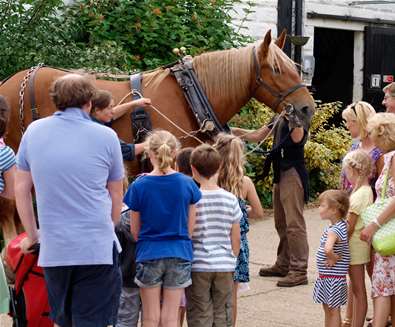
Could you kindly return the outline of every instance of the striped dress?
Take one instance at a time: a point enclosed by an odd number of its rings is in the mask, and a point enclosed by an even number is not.
[[[3,173],[15,165],[16,161],[14,152],[10,147],[6,146],[2,146],[1,148],[0,146],[0,193],[4,191],[5,185],[5,183]]]
[[[319,275],[315,283],[313,294],[313,298],[315,303],[327,304],[330,308],[338,308],[347,303],[347,285],[346,278],[349,267],[350,259],[347,231],[347,223],[343,220],[337,221],[337,223],[326,228],[320,240],[320,245],[317,251],[316,258],[318,271]],[[339,259],[333,267],[326,267],[326,255],[324,250],[328,235],[330,231],[336,234],[338,239],[334,246],[334,253],[340,256],[340,261]]]
[[[201,200],[196,204],[196,221],[192,237],[193,245],[193,253],[192,272],[234,272],[237,258],[233,255],[231,244],[231,229],[233,224],[239,223],[242,217],[242,213],[237,198],[232,194],[222,189],[215,190],[201,190],[202,196]]]

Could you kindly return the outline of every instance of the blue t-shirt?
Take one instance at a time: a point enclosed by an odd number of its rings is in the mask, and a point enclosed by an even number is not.
[[[58,111],[53,116],[41,119],[30,124],[22,138],[17,157],[17,168],[31,173],[35,190],[40,228],[40,244],[39,265],[44,267],[103,264],[113,264],[113,244],[117,242],[111,217],[112,203],[107,186],[108,181],[121,181],[124,175],[124,170],[120,146],[116,135],[114,131],[92,121],[87,113],[78,108],[69,108],[64,111]]]
[[[193,257],[192,243],[188,233],[188,220],[189,206],[198,202],[201,197],[201,193],[193,179],[180,173],[175,173],[168,175],[158,176],[146,175],[139,178],[130,186],[124,198],[124,203],[132,210],[140,213],[141,226],[137,244],[136,257],[136,261],[139,262],[164,258],[180,258],[191,262]]]

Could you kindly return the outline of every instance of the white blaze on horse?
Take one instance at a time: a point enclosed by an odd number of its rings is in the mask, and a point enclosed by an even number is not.
[[[192,64],[199,81],[219,122],[223,125],[228,121],[253,97],[271,107],[275,112],[280,113],[287,104],[292,104],[301,120],[310,120],[314,112],[314,101],[307,88],[303,85],[295,64],[282,50],[286,36],[284,31],[274,43],[269,30],[263,40],[243,48],[204,53],[193,58]],[[50,115],[56,110],[49,97],[49,89],[54,80],[68,72],[47,67],[43,67],[35,72],[34,80],[27,80],[28,70],[19,72],[4,81],[0,86],[0,94],[6,97],[11,107],[10,126],[5,142],[17,151],[23,130],[32,120],[35,113],[41,118]],[[161,68],[142,74],[141,92],[143,96],[151,99],[153,106],[172,121],[174,125],[152,108],[145,109],[150,115],[153,128],[163,128],[181,138],[182,145],[196,145],[196,140],[183,134],[175,125],[188,132],[199,130],[199,126],[185,98],[183,91],[168,68]],[[119,82],[95,79],[98,88],[110,91],[117,103],[130,93],[130,81]],[[122,140],[133,143],[130,116],[125,115],[114,122],[112,126]],[[0,206],[0,224],[4,226],[10,223],[9,215]],[[138,172],[138,162],[133,162],[128,170],[132,175]],[[18,94],[25,79],[25,84],[23,100]],[[31,111],[32,99],[36,112]]]

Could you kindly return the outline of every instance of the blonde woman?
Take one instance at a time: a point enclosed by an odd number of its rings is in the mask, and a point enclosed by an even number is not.
[[[384,185],[386,172],[388,172],[388,183],[385,196],[392,199],[385,210],[371,223],[364,228],[361,233],[361,239],[370,243],[377,230],[395,216],[395,115],[390,113],[379,113],[369,119],[367,129],[369,135],[376,146],[380,148],[384,154],[384,166],[381,173],[376,182],[376,192],[380,195]],[[389,315],[395,318],[395,255],[383,257],[378,253],[374,253],[374,265],[372,277],[372,295],[374,306],[374,310],[373,327],[379,327],[386,326]]]
[[[233,193],[238,199],[243,215],[240,221],[241,241],[240,251],[237,262],[234,276],[233,303],[233,324],[236,325],[237,305],[237,295],[239,283],[248,283],[250,279],[249,276],[249,251],[247,235],[249,228],[248,218],[258,218],[263,216],[263,210],[253,182],[249,177],[244,175],[244,145],[240,138],[229,134],[219,134],[214,147],[220,154],[222,159],[218,174],[218,185],[229,192]]]
[[[143,326],[148,327],[156,327],[160,326],[177,327],[178,323],[178,313],[181,297],[185,288],[191,284],[191,264],[193,255],[191,237],[195,222],[195,204],[201,199],[201,193],[192,178],[175,171],[172,167],[179,144],[176,138],[169,132],[161,130],[152,133],[147,140],[149,157],[153,167],[152,172],[139,178],[131,184],[124,198],[124,202],[131,210],[131,230],[134,237],[137,241],[136,258],[137,264],[135,282],[140,288],[143,310]],[[160,304],[161,292],[163,296]]]
[[[370,178],[372,187],[377,177],[381,171],[383,165],[382,152],[374,144],[372,140],[368,137],[367,126],[368,119],[376,114],[375,109],[368,103],[363,101],[359,101],[349,105],[342,113],[342,117],[348,130],[349,130],[351,137],[357,142],[354,142],[350,150],[351,151],[358,149],[360,149],[369,154],[373,162],[373,169]],[[341,188],[349,193],[352,193],[352,187],[350,182],[345,175],[344,171],[343,169],[341,176]]]

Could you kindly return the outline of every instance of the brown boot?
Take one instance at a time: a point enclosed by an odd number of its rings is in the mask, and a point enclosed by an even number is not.
[[[278,287],[292,287],[302,285],[306,285],[308,284],[308,280],[306,274],[297,273],[293,272],[290,272],[283,278],[278,281],[277,284]]]
[[[280,269],[278,266],[274,265],[273,266],[269,266],[261,268],[259,272],[259,276],[266,277],[283,277],[287,276],[288,271]]]

